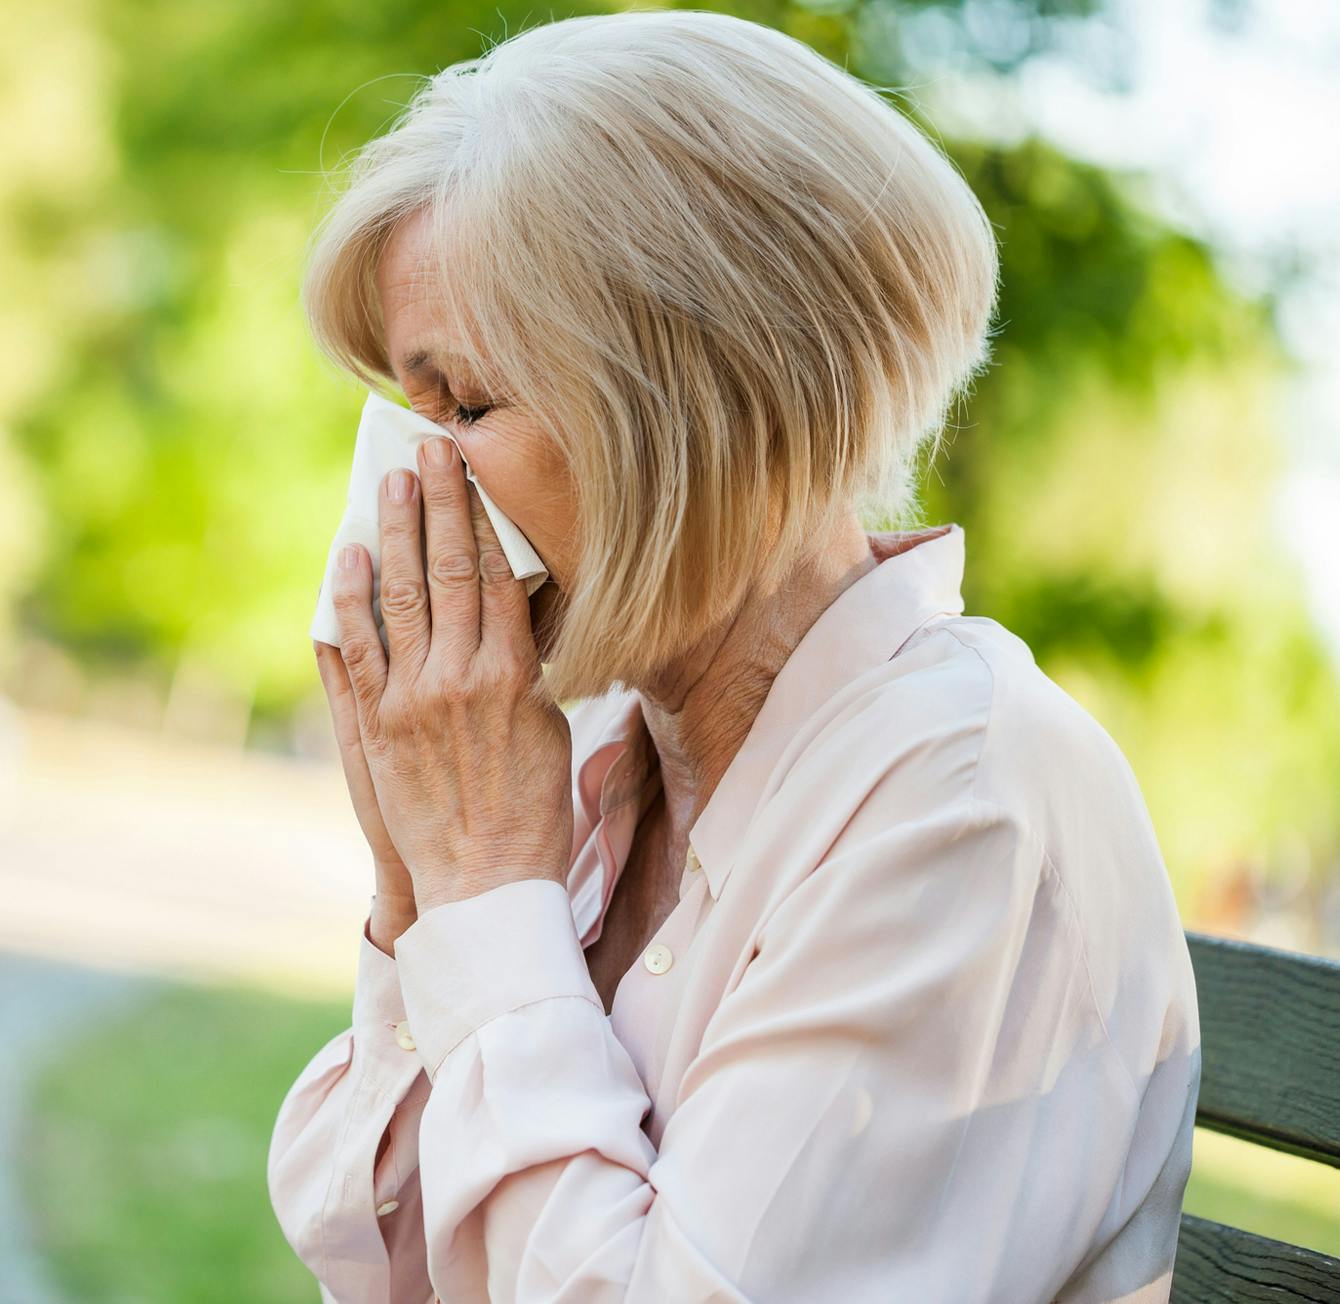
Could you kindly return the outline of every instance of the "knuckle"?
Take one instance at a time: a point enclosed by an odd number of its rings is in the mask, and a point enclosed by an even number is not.
[[[379,732],[384,740],[401,738],[412,732],[412,714],[408,703],[402,695],[389,692],[382,698],[378,711]]]
[[[408,716],[404,709],[394,708],[388,709],[383,705],[380,714],[380,729],[382,736],[386,739],[400,739],[410,732]]]
[[[494,581],[514,578],[511,566],[504,552],[500,549],[486,549],[481,556],[481,569],[486,578]]]
[[[423,483],[423,496],[431,508],[452,508],[459,502],[461,491],[460,480],[448,474],[438,475],[434,474],[426,478]]]
[[[449,684],[442,684],[434,687],[431,697],[431,704],[438,718],[446,723],[468,714],[471,704],[468,698],[463,695],[459,687]]]
[[[519,685],[526,679],[524,663],[519,655],[510,648],[492,656],[480,667],[477,673],[480,688],[491,695],[501,690],[509,689]]]
[[[430,559],[429,565],[433,578],[444,583],[469,580],[474,579],[476,562],[474,557],[469,553],[456,550],[450,550],[434,554]]]
[[[430,652],[431,667],[423,679],[432,685],[432,696],[437,705],[450,704],[457,699],[452,696],[459,690],[461,679],[470,673],[470,655],[461,637],[446,633],[435,641]]]
[[[370,661],[372,652],[370,643],[360,638],[352,638],[345,641],[341,647],[342,657],[347,667],[352,670],[359,670]]]
[[[452,675],[441,682],[437,695],[441,703],[448,706],[462,706],[471,702],[475,696],[476,688],[467,675]]]
[[[395,615],[415,615],[426,607],[427,596],[423,585],[413,580],[398,580],[391,583],[382,590],[381,605],[384,613]]]

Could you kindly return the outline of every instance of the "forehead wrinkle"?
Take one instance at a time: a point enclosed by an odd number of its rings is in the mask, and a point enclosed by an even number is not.
[[[395,345],[398,370],[407,377],[426,378],[433,372],[459,389],[484,388],[478,365],[488,366],[484,359],[474,360],[463,349],[453,348],[461,324],[447,299],[440,278],[425,276],[421,264],[394,260],[383,266],[381,289],[388,342]],[[399,338],[409,341],[401,346]]]

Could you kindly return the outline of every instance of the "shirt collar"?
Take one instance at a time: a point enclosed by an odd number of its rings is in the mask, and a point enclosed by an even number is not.
[[[737,844],[751,821],[775,771],[789,766],[788,749],[807,719],[844,686],[895,655],[918,628],[937,615],[963,612],[964,530],[956,523],[909,531],[865,532],[878,565],[845,589],[817,618],[780,669],[745,739],[689,832],[689,841],[700,862],[713,899],[718,898],[731,869]],[[593,825],[615,807],[641,794],[650,770],[652,746],[636,689],[617,695],[608,721],[579,771],[579,791]]]

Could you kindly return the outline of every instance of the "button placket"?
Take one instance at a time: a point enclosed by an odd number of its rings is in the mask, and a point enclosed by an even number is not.
[[[691,891],[701,885],[706,891],[707,885],[705,871],[696,851],[690,843],[687,849],[684,859],[679,886],[679,894],[682,899]]]

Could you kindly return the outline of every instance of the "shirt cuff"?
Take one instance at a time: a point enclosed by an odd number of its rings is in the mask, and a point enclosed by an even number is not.
[[[402,1096],[421,1067],[407,1032],[407,1017],[396,960],[377,947],[370,939],[371,911],[362,926],[352,1012],[355,1065],[376,1084],[382,1092],[395,1098]]]
[[[499,885],[476,895],[436,906],[424,913],[395,942],[396,962],[410,1028],[429,1078],[434,1079],[443,1060],[454,1047],[490,1020],[525,1005],[548,998],[577,996],[588,1000],[604,1015],[604,1007],[592,981],[576,929],[567,886],[553,879],[529,878]]]

